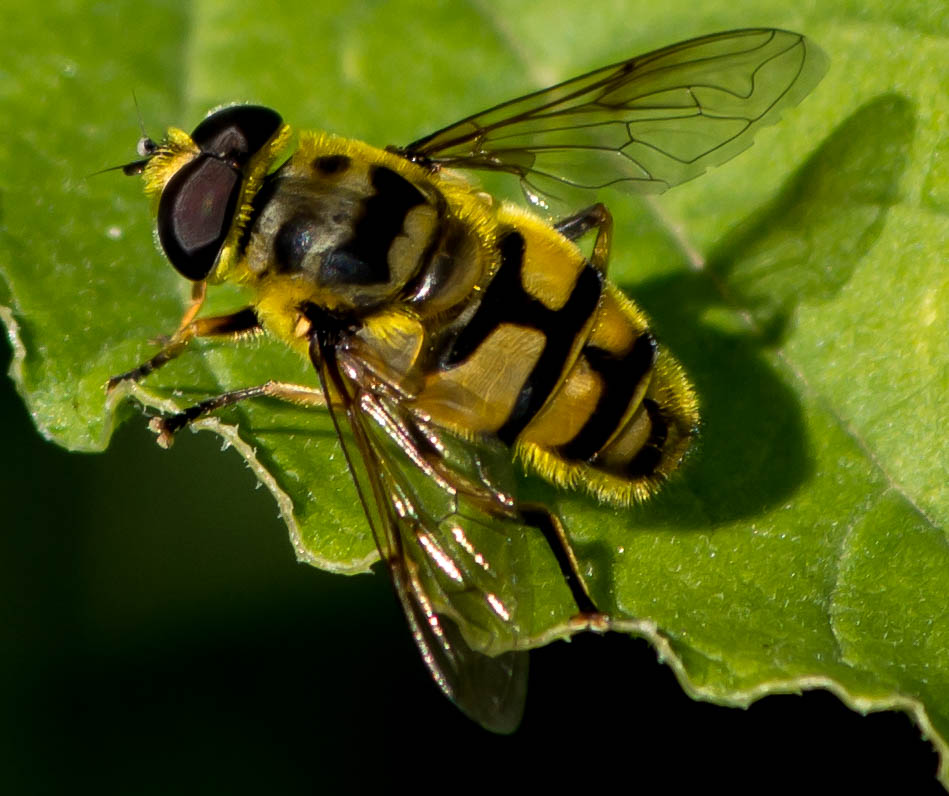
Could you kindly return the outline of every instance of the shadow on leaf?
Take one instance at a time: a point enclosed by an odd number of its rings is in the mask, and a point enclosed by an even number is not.
[[[717,525],[755,516],[786,501],[813,470],[802,407],[792,379],[766,350],[783,340],[798,303],[828,301],[849,281],[857,264],[880,234],[889,208],[895,203],[914,130],[913,105],[901,97],[887,94],[868,103],[851,115],[783,187],[775,199],[724,236],[703,270],[683,270],[669,277],[629,287],[628,291],[655,320],[659,337],[678,357],[695,384],[703,415],[700,439],[679,476],[655,498],[631,510],[622,522],[633,528],[670,527],[709,531]],[[737,311],[750,321],[745,330],[707,321]],[[595,558],[605,551],[589,549]]]
[[[899,199],[899,184],[906,166],[915,125],[913,104],[900,95],[887,94],[870,101],[849,117],[783,188],[775,199],[726,235],[708,258],[707,270],[721,281],[727,302],[749,312],[765,344],[776,345],[784,340],[797,303],[828,301],[850,280],[857,264],[879,237],[889,209]]]

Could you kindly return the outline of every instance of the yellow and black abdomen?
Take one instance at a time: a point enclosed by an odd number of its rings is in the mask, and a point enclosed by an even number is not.
[[[518,453],[541,474],[556,483],[572,487],[581,485],[608,502],[624,504],[647,498],[678,465],[687,450],[698,423],[697,401],[678,363],[658,345],[641,312],[612,285],[606,284],[597,311],[593,329],[549,403],[518,439]]]
[[[499,210],[496,244],[500,262],[475,309],[445,347],[414,405],[437,422],[462,432],[495,434],[544,477],[561,486],[584,487],[605,501],[626,504],[647,497],[678,464],[686,450],[698,420],[695,396],[677,363],[659,348],[644,317],[573,244],[534,216],[506,205]]]

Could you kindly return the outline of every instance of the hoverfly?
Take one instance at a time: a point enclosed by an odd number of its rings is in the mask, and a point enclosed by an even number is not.
[[[510,733],[520,721],[526,689],[526,652],[517,650],[526,598],[504,553],[516,535],[543,532],[572,591],[581,622],[603,629],[609,623],[592,602],[559,519],[547,508],[518,501],[504,464],[517,457],[527,469],[564,488],[583,488],[600,500],[621,507],[649,497],[680,463],[695,433],[699,414],[692,388],[673,357],[658,345],[642,312],[605,278],[613,219],[600,203],[552,223],[477,190],[454,170],[473,169],[513,174],[535,205],[560,192],[607,187],[654,193],[695,177],[748,146],[756,129],[775,120],[778,110],[799,101],[822,77],[824,57],[803,35],[778,30],[750,29],[705,36],[612,65],[466,118],[405,147],[382,149],[323,133],[301,132],[295,144],[280,115],[264,106],[236,105],[213,111],[189,134],[171,127],[161,143],[142,138],[138,161],[122,167],[126,174],[143,174],[147,194],[157,197],[157,238],[175,270],[194,283],[193,299],[174,334],[155,356],[107,385],[140,380],[182,353],[194,338],[240,339],[254,333],[272,334],[310,360],[317,376],[312,386],[275,382],[236,389],[151,422],[164,446],[186,424],[236,401],[267,397],[328,409],[376,541],[420,651],[437,684],[464,712],[491,730]],[[253,295],[251,306],[226,316],[198,317],[208,284],[244,284]],[[576,244],[588,233],[596,233],[589,257]]]

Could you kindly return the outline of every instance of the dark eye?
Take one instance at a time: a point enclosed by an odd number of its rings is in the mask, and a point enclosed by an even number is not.
[[[208,276],[231,229],[240,195],[243,178],[242,168],[280,129],[283,120],[274,110],[259,106],[235,106],[215,112],[195,128],[192,137],[202,153],[184,166],[169,180],[162,193],[158,211],[158,235],[167,257],[178,272],[190,280],[199,281]]]
[[[225,162],[211,157],[200,156],[179,170],[168,183],[162,193],[157,217],[159,238],[168,259],[179,273],[193,281],[201,281],[210,273],[230,229],[240,192],[241,174]]]
[[[243,165],[266,144],[269,139],[278,131],[282,123],[282,117],[270,108],[251,105],[239,105],[222,109],[210,115],[197,126],[192,134],[192,139],[204,153],[233,162],[237,165]]]

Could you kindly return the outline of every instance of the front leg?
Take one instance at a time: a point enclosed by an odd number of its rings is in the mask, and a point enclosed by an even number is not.
[[[192,320],[201,305],[193,303],[186,312],[181,324],[173,336],[166,342],[158,353],[134,369],[110,378],[106,385],[107,392],[111,392],[120,384],[128,381],[137,382],[179,356],[194,338],[212,337],[235,341],[245,336],[262,331],[255,309],[249,307],[228,315]]]

